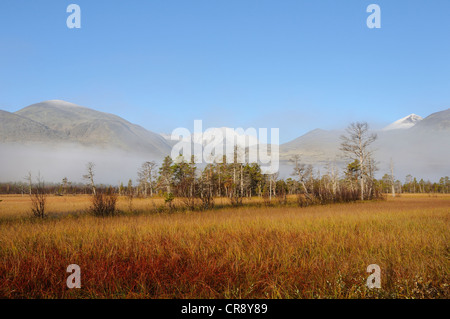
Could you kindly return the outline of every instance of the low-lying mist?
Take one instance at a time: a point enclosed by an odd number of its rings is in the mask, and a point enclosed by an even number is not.
[[[38,173],[46,183],[60,183],[65,176],[73,183],[84,182],[83,177],[86,172],[86,166],[89,161],[94,163],[95,180],[96,184],[104,184],[117,185],[122,182],[126,185],[131,178],[135,186],[137,182],[137,172],[144,161],[155,161],[159,166],[163,159],[152,154],[132,152],[116,149],[103,149],[72,144],[47,145],[43,144],[0,144],[0,182],[23,182],[30,171],[35,182]],[[374,176],[379,179],[385,174],[390,172],[390,159],[394,161],[394,172],[395,178],[403,182],[408,173],[417,178],[437,182],[441,177],[450,175],[450,150],[447,136],[440,137],[423,135],[407,136],[403,135],[401,139],[395,138],[393,134],[380,134],[379,138],[374,145],[374,156],[378,170]],[[314,166],[316,174],[326,174],[328,170],[327,166],[335,164],[342,176],[348,162],[343,158],[337,141],[327,148],[329,153],[327,157],[335,159],[328,161],[323,159],[316,161],[313,157],[301,156],[301,161]],[[290,178],[293,170],[293,163],[289,162],[289,156],[282,156],[279,167],[279,178]],[[203,169],[206,164],[197,164],[199,170]]]
[[[159,163],[162,160],[151,155],[139,154],[134,154],[119,150],[91,148],[73,144],[67,144],[55,146],[41,145],[0,144],[0,181],[23,181],[28,172],[32,173],[34,182],[39,173],[42,180],[46,182],[56,183],[61,182],[65,176],[72,182],[83,182],[83,175],[86,174],[86,164],[92,161],[95,165],[94,170],[95,174],[94,178],[96,183],[101,184],[109,184],[116,185],[122,181],[125,185],[130,178],[136,184],[137,172],[143,162],[153,160]]]

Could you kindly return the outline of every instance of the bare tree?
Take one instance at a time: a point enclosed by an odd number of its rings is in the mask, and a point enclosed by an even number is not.
[[[364,200],[364,192],[365,180],[370,173],[369,170],[372,162],[371,158],[372,156],[372,152],[369,147],[377,138],[377,134],[369,134],[369,125],[365,122],[357,122],[350,124],[346,131],[348,135],[342,135],[341,138],[342,142],[340,148],[348,158],[358,161],[360,166],[359,179],[360,177],[360,191],[361,200]]]
[[[32,212],[34,217],[40,218],[44,218],[45,216],[46,194],[45,195],[44,183],[41,178],[39,173],[38,175],[36,186],[30,195],[32,206]],[[29,175],[31,179],[31,172]]]
[[[298,155],[294,155],[294,156],[290,161],[294,163],[294,167],[293,172],[291,175],[297,177],[299,182],[303,187],[306,194],[308,195],[308,189],[307,184],[308,180],[312,177],[313,172],[313,168],[312,165],[307,165],[303,163],[300,162],[300,156]]]
[[[67,194],[67,190],[69,182],[67,177],[65,177],[62,179],[62,183],[63,193],[65,195]]]
[[[279,174],[277,171],[276,173],[270,174],[268,174],[269,182],[269,199],[271,202],[272,198],[272,193],[274,197],[275,195],[276,197],[276,182],[278,178]]]
[[[31,197],[32,193],[32,176],[31,172],[28,172],[27,176],[24,179],[28,182],[29,190],[29,194]]]
[[[94,181],[94,170],[95,164],[92,162],[90,162],[86,164],[87,174],[83,175],[83,179],[87,180],[89,184],[90,184],[92,189],[93,195],[96,195],[96,189]]]
[[[213,165],[208,164],[203,171],[198,180],[198,186],[197,191],[199,196],[202,203],[202,209],[208,209],[214,207],[214,202],[213,189],[214,185],[213,176]]]
[[[140,184],[142,184],[144,188],[144,193],[146,198],[148,195],[148,190],[150,190],[150,195],[152,198],[153,194],[153,186],[154,172],[157,165],[154,161],[148,161],[143,163],[139,171],[138,172],[138,176]]]
[[[394,166],[392,158],[391,157],[390,166],[390,170],[391,174],[390,176],[390,180],[392,191],[392,196],[395,197],[395,187],[394,170]]]
[[[332,185],[332,194],[335,195],[336,195],[337,190],[338,186],[338,178],[339,180],[338,170],[334,162],[333,162],[329,168],[330,170],[329,174],[331,183]]]

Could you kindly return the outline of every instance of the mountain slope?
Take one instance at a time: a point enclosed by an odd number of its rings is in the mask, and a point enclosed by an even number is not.
[[[310,164],[315,164],[334,161],[340,155],[339,150],[340,139],[339,136],[344,132],[336,131],[328,131],[320,129],[316,129],[280,146],[280,160],[289,160],[295,155],[301,155],[305,163]]]
[[[22,116],[12,113],[0,110],[0,142],[5,143],[24,142],[22,143],[37,142],[44,143],[54,141],[64,141],[64,137],[56,131],[42,124]]]
[[[170,147],[160,135],[149,131],[137,125],[131,123],[115,115],[97,111],[60,100],[52,100],[31,105],[19,111],[14,114],[41,124],[50,129],[57,132],[66,140],[72,142],[81,143],[81,145],[105,148],[116,148],[129,151],[149,153],[161,156],[167,155],[170,151]]]
[[[446,130],[448,135],[450,132],[450,107],[449,109],[442,111],[434,113],[430,115],[415,125],[412,129],[412,131],[417,132],[427,132],[431,131],[444,133]]]

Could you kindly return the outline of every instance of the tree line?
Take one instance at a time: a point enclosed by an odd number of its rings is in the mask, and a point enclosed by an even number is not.
[[[44,184],[39,176],[37,184],[33,182],[30,172],[22,182],[12,183],[0,183],[0,194],[28,194],[36,199],[36,194],[74,195],[79,194],[89,194],[94,196],[100,206],[111,196],[127,196],[131,207],[133,198],[138,197],[146,198],[156,196],[164,197],[167,206],[171,207],[176,197],[189,209],[208,209],[214,207],[216,198],[227,198],[232,206],[241,206],[245,198],[260,197],[267,205],[275,201],[280,204],[286,204],[288,195],[295,195],[300,206],[382,198],[382,194],[417,193],[449,193],[449,176],[443,177],[437,182],[423,181],[408,175],[404,183],[394,179],[394,168],[391,162],[391,171],[378,180],[375,178],[376,164],[370,145],[376,140],[377,136],[369,131],[368,123],[357,123],[350,124],[342,138],[340,148],[348,161],[346,168],[342,173],[334,164],[330,164],[322,173],[311,165],[303,163],[300,156],[293,156],[291,160],[292,168],[291,176],[285,179],[279,178],[278,174],[263,174],[259,163],[238,162],[238,151],[237,147],[230,161],[225,155],[200,169],[195,163],[195,157],[187,159],[180,155],[176,160],[167,155],[159,166],[155,161],[144,162],[138,170],[136,186],[131,178],[126,185],[99,185],[95,183],[95,164],[91,162],[86,165],[86,170],[83,176],[85,183],[71,183],[67,178],[63,178],[61,183]],[[115,204],[115,200],[109,204]]]
[[[450,193],[450,180],[449,176],[442,177],[437,181],[432,181],[421,178],[420,179],[409,174],[403,182],[397,179],[392,183],[390,174],[386,173],[382,178],[373,180],[374,184],[382,193],[387,194],[392,193],[392,185],[394,185],[395,193],[399,194],[404,193],[439,193],[446,194]],[[121,196],[126,196],[129,192],[133,192],[136,197],[146,197],[163,196],[167,188],[161,186],[157,170],[152,183],[142,183],[138,181],[136,185],[130,184],[125,185],[122,183],[118,186],[114,186],[103,184],[97,184],[95,188],[104,191],[111,187]],[[46,194],[50,194],[58,196],[71,195],[88,195],[92,194],[92,186],[82,183],[69,182],[65,177],[60,183],[45,183],[44,187]],[[262,190],[270,188],[270,177],[266,176],[259,177],[260,170],[258,163],[249,165],[254,166],[253,171],[259,172],[255,174],[249,173],[248,167],[245,171],[247,177],[250,181],[251,187],[245,189],[246,197],[259,196],[263,195]],[[8,194],[29,195],[34,187],[36,187],[36,182],[33,181],[31,186],[26,182],[0,182],[0,194],[6,195]],[[282,185],[286,186],[287,195],[294,195],[306,188],[299,186],[306,182],[303,178],[301,182],[293,176],[285,179],[277,179],[276,184],[279,187],[272,187],[273,193],[274,197]],[[351,168],[348,167],[344,174],[356,178],[357,173],[354,169],[356,163],[351,163]],[[216,188],[216,196],[223,196],[227,193],[224,189],[223,182],[221,188],[217,186],[220,183],[217,181]],[[325,180],[337,174],[337,169],[332,167],[331,171],[320,177]],[[309,169],[318,176],[320,172]],[[274,175],[271,180],[274,182]]]

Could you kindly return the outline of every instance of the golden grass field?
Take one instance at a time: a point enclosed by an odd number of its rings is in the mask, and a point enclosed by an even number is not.
[[[0,298],[449,298],[450,244],[449,236],[450,216],[450,195],[406,195],[381,201],[306,207],[257,207],[224,208],[203,212],[149,213],[157,205],[163,205],[163,199],[135,199],[132,207],[139,213],[99,219],[86,213],[91,199],[86,196],[48,197],[49,217],[43,220],[29,218],[31,203],[27,196],[11,196],[0,196]],[[81,289],[68,289],[66,285],[66,269],[69,264],[78,264],[81,268]],[[368,275],[365,270],[369,264],[378,264],[381,268],[381,289],[367,289],[365,285]],[[127,212],[128,201],[120,197],[117,208]]]

